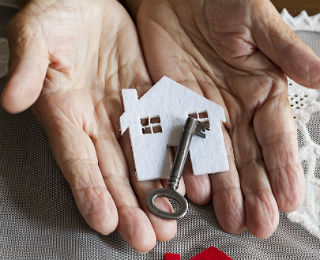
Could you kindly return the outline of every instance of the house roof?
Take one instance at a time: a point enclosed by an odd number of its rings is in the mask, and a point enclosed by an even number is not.
[[[152,114],[156,110],[165,110],[169,113],[176,112],[174,113],[182,112],[186,112],[186,110],[194,108],[196,110],[200,109],[213,111],[215,120],[225,121],[224,111],[222,107],[178,83],[167,77],[162,77],[148,92],[139,99],[137,97],[137,93],[135,89],[123,89],[122,92],[125,111],[120,119],[122,131],[123,133],[131,124],[128,119],[137,114],[141,116]],[[194,112],[203,112],[201,111],[191,111]]]
[[[149,100],[160,100],[158,99],[164,100],[168,103],[175,100],[183,98],[181,101],[186,103],[192,99],[198,102],[206,102],[210,106],[217,108],[218,105],[204,97],[189,89],[175,81],[165,76],[164,76],[145,94],[138,100],[141,106]]]

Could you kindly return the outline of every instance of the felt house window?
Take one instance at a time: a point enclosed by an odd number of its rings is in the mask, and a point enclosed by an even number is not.
[[[148,117],[140,119],[142,129],[142,133],[145,134],[151,134],[162,133],[161,121],[159,116],[154,116],[156,117]]]
[[[210,124],[207,111],[202,111],[204,112],[196,112],[188,114],[189,117],[192,117],[202,122],[207,124],[210,128]]]

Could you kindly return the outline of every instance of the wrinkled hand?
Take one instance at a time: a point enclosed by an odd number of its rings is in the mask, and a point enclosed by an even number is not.
[[[65,177],[70,184],[76,202],[81,213],[90,226],[103,234],[108,234],[117,228],[121,236],[139,251],[147,251],[154,247],[156,240],[167,240],[173,237],[176,231],[176,222],[163,220],[154,216],[146,209],[145,200],[146,194],[150,189],[162,187],[160,181],[138,183],[129,179],[128,169],[124,154],[128,150],[122,149],[126,144],[119,144],[119,118],[123,110],[120,92],[122,88],[137,88],[141,95],[152,85],[145,66],[133,22],[125,10],[117,1],[111,0],[55,0],[49,1],[33,0],[12,20],[8,31],[11,51],[9,80],[2,94],[2,104],[9,112],[16,113],[26,109],[35,102],[33,109],[37,117],[46,130],[53,153]],[[165,200],[161,200],[161,207],[168,210],[172,206]]]
[[[185,171],[184,178],[187,194],[192,201],[199,204],[205,204],[212,198],[216,215],[223,229],[231,233],[238,233],[247,228],[255,236],[265,238],[271,235],[276,228],[279,220],[278,210],[290,212],[298,208],[304,200],[304,175],[298,156],[296,128],[291,113],[287,95],[287,83],[284,73],[304,86],[320,88],[320,61],[316,56],[284,23],[274,7],[269,1],[255,0],[144,0],[137,2],[133,0],[135,4],[133,8],[149,72],[154,82],[166,75],[219,104],[224,107],[227,119],[223,129],[230,167],[230,171],[207,176],[196,177],[192,175],[190,165]]]

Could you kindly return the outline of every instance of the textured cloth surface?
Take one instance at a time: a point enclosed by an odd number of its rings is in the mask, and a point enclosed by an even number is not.
[[[233,259],[275,259],[320,259],[320,240],[310,234],[298,224],[292,223],[282,213],[279,227],[273,236],[265,240],[255,238],[247,232],[237,235],[231,235],[222,231],[218,225],[211,206],[198,207],[190,203],[190,208],[185,218],[179,221],[177,236],[171,241],[157,244],[156,248],[147,254],[141,254],[134,251],[115,233],[108,236],[99,235],[88,227],[78,212],[68,185],[62,176],[50,152],[46,136],[43,130],[38,124],[30,111],[17,115],[9,115],[0,108],[0,259],[75,259],[143,259],[162,260],[165,252],[181,253],[182,259],[189,259],[211,246],[215,246],[227,254]],[[299,35],[308,43],[319,52],[320,48],[318,34],[304,32]],[[314,120],[314,137],[319,141],[320,117]],[[0,87],[4,87],[5,79],[0,79]],[[0,18],[1,12],[8,13],[7,9],[0,10]]]

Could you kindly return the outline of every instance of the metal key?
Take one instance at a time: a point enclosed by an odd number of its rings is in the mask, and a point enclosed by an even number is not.
[[[188,155],[189,149],[193,135],[196,135],[205,138],[205,130],[209,130],[209,126],[205,123],[203,123],[189,116],[184,127],[183,133],[179,144],[177,153],[176,153],[167,188],[156,189],[149,192],[147,196],[147,205],[151,212],[155,215],[163,218],[170,219],[178,219],[183,217],[187,212],[188,208],[188,204],[186,199],[176,191],[179,185],[182,174],[186,160]],[[167,212],[160,209],[155,205],[155,199],[159,197],[165,197],[170,198],[176,201],[179,205],[179,210],[174,212]]]

